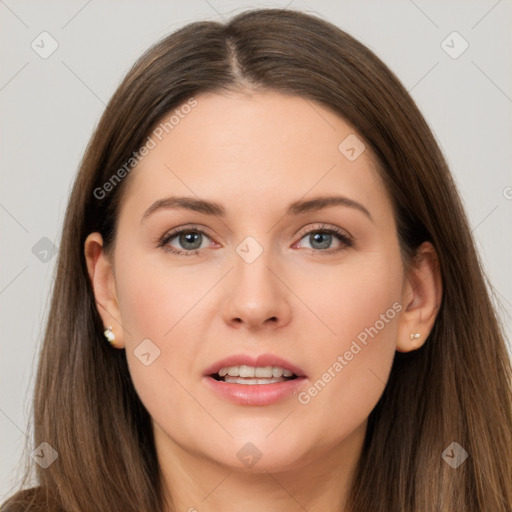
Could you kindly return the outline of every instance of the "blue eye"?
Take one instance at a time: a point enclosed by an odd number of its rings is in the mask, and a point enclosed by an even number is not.
[[[177,238],[182,248],[194,250],[201,248],[203,234],[198,232],[182,232],[174,238]]]
[[[198,254],[199,250],[209,246],[211,244],[205,242],[209,239],[203,231],[189,228],[185,228],[166,234],[160,242],[159,246],[170,252],[175,254],[188,256]]]
[[[321,254],[331,254],[342,250],[353,245],[353,241],[347,234],[336,228],[323,228],[310,230],[300,239],[299,244],[304,240],[310,245],[305,248]],[[335,247],[331,247],[333,243],[335,243]]]
[[[333,234],[326,232],[315,232],[308,235],[307,236],[310,244],[318,244],[318,246],[312,248],[318,249],[322,250],[330,248],[333,241]]]

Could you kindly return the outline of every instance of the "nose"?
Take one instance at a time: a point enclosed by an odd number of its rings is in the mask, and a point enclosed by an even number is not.
[[[289,323],[291,315],[290,300],[290,292],[284,283],[284,276],[280,276],[279,265],[272,258],[269,251],[265,251],[254,261],[249,263],[237,255],[235,255],[233,270],[230,274],[230,279],[226,289],[226,298],[224,305],[223,318],[228,325],[235,328],[244,328],[255,331],[265,329],[276,329]]]

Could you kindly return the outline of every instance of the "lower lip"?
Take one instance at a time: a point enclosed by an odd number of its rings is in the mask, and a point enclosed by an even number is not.
[[[204,379],[206,384],[217,394],[223,398],[240,405],[271,405],[287,399],[298,392],[298,389],[303,385],[306,378],[302,377],[277,383],[267,384],[243,384],[227,383],[223,381],[218,381],[208,375]]]

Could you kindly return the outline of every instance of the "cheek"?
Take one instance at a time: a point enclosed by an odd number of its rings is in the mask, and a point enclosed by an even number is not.
[[[194,293],[193,279],[185,279],[174,271],[153,265],[147,260],[142,264],[143,257],[138,258],[134,256],[132,262],[122,262],[116,268],[119,303],[124,330],[126,356],[131,379],[139,397],[153,419],[160,425],[170,426],[174,436],[178,437],[182,442],[192,445],[195,441],[187,422],[176,422],[175,417],[186,411],[188,422],[205,422],[199,411],[194,408],[194,403],[187,392],[187,378],[191,374],[198,347],[191,343],[194,339],[192,318],[185,316],[197,300]],[[193,290],[186,294],[184,290]]]
[[[127,344],[132,345],[144,338],[153,338],[156,344],[162,342],[188,312],[192,310],[203,294],[207,284],[193,273],[163,265],[161,261],[157,262],[146,254],[142,253],[138,255],[134,253],[128,262],[120,259],[116,267],[117,293]]]
[[[395,352],[399,316],[402,306],[399,301],[402,283],[402,268],[399,256],[392,260],[376,254],[369,258],[342,266],[334,271],[331,267],[325,276],[315,275],[316,279],[307,282],[311,288],[308,295],[312,309],[317,311],[324,324],[317,322],[316,336],[307,353],[313,368],[310,386],[297,398],[305,409],[304,413],[324,425],[326,437],[339,435],[340,428],[347,432],[357,427],[369,414],[381,396],[388,378]]]
[[[126,355],[132,381],[140,398],[153,417],[164,424],[172,420],[165,419],[170,410],[187,410],[192,414],[190,397],[182,386],[192,375],[200,345],[193,341],[203,339],[196,331],[201,328],[199,318],[203,315],[201,299],[212,285],[210,281],[219,278],[210,274],[209,279],[195,272],[175,268],[153,261],[151,257],[141,251],[132,251],[130,258],[118,258],[116,262],[116,281],[118,301],[123,325]],[[123,253],[119,244],[119,254]]]
[[[324,340],[325,345],[336,350],[342,349],[348,341],[355,338],[368,327],[372,326],[377,322],[377,329],[385,334],[393,328],[388,320],[394,320],[396,316],[396,306],[393,310],[393,304],[401,299],[403,276],[402,264],[398,253],[395,258],[383,252],[377,252],[364,257],[353,258],[335,267],[316,268],[314,275],[309,271],[309,279],[297,283],[295,288],[310,311],[316,314],[315,327],[319,337]],[[383,329],[381,315],[385,316]]]

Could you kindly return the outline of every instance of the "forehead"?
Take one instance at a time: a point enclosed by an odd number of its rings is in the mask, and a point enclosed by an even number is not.
[[[373,156],[359,134],[342,118],[317,102],[301,97],[272,92],[219,94],[209,93],[196,96],[196,107],[177,112],[172,123],[164,124],[171,114],[149,135],[154,146],[131,173],[126,193],[126,201],[139,208],[166,194],[184,194],[213,199],[231,206],[237,211],[254,204],[270,208],[308,196],[338,192],[365,203],[386,202],[386,194],[377,171]]]

